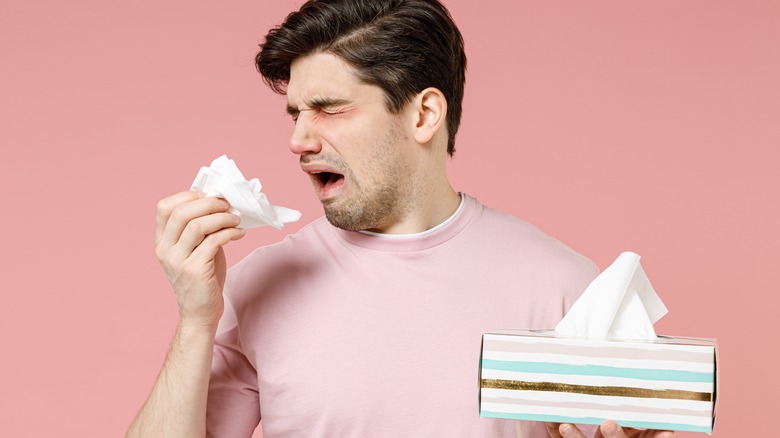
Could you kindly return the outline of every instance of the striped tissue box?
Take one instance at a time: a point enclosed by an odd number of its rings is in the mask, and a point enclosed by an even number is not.
[[[703,432],[711,433],[715,416],[717,378],[716,365],[716,341],[711,339],[660,337],[654,341],[599,340],[558,337],[554,331],[507,330],[484,334],[480,368],[480,416],[486,417],[584,424],[599,424],[609,418],[626,427]]]

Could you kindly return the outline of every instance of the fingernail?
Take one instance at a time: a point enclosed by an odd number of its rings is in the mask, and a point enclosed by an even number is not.
[[[568,424],[563,424],[565,425],[562,425],[559,431],[560,431],[564,438],[571,438],[575,436],[574,428],[572,425]]]
[[[607,424],[602,431],[604,435],[605,438],[613,438],[617,437],[617,435],[620,429],[618,425],[616,424]]]

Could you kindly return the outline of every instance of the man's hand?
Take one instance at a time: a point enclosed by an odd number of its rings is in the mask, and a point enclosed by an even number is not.
[[[670,431],[648,430],[641,430],[629,428],[621,428],[616,422],[608,420],[603,423],[598,429],[594,438],[673,438],[676,432]],[[585,438],[585,435],[575,426],[571,424],[547,423],[546,427],[551,438]]]
[[[245,235],[244,230],[235,228],[241,222],[237,216],[227,213],[230,206],[227,201],[213,197],[205,197],[200,193],[188,191],[175,194],[160,201],[157,206],[156,229],[156,254],[175,292],[179,307],[181,324],[192,324],[207,327],[215,327],[223,312],[224,304],[222,293],[226,272],[226,263],[222,246],[230,241],[239,239]]]
[[[156,254],[175,292],[180,312],[180,320],[167,357],[150,396],[128,430],[127,437],[134,438],[148,437],[189,438],[206,436],[206,411],[208,388],[216,328],[225,306],[222,294],[226,271],[226,264],[222,245],[245,236],[243,230],[235,228],[240,222],[237,216],[227,213],[231,206],[224,200],[189,191],[179,193],[158,202],[156,222]]]

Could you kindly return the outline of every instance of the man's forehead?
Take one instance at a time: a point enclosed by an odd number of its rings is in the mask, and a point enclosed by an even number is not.
[[[325,101],[355,101],[369,86],[359,80],[353,68],[340,58],[329,53],[318,53],[298,58],[290,66],[290,77],[287,87],[287,94],[288,106],[292,106]]]

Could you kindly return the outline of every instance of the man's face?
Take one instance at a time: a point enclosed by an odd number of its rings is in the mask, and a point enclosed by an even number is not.
[[[352,67],[333,54],[319,53],[296,59],[291,66],[290,79],[287,90],[288,111],[296,123],[290,142],[290,149],[300,156],[301,169],[310,176],[316,193],[323,205],[327,219],[335,226],[347,230],[383,230],[399,221],[410,210],[409,188],[414,183],[409,151],[411,135],[405,130],[403,109],[399,114],[391,114],[386,108],[383,91],[379,87],[363,83],[357,79]]]

